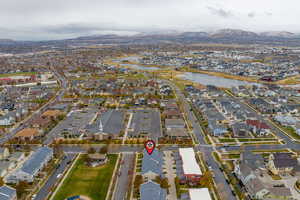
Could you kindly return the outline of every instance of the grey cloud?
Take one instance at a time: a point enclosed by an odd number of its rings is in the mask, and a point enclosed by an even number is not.
[[[284,29],[287,31],[296,32],[300,31],[297,20],[300,15],[297,9],[300,4],[299,0],[293,0],[288,4],[282,4],[281,0],[266,0],[264,1],[258,0],[247,1],[235,0],[128,0],[0,0],[0,38],[25,39],[49,39],[68,38],[80,35],[85,35],[96,34],[107,31],[126,32],[145,32],[174,30],[179,31],[207,31],[224,28],[249,29],[256,31],[280,30]],[[253,17],[258,20],[253,20]]]
[[[221,8],[216,8],[209,6],[207,6],[207,9],[213,14],[224,18],[228,18],[232,16],[234,15],[230,12],[232,11],[227,11]]]
[[[266,12],[267,17],[268,16],[272,16],[274,14],[270,12]]]
[[[254,12],[250,12],[249,14],[248,12],[248,17],[252,18],[255,17],[255,13]]]
[[[98,31],[101,31],[109,29],[109,30],[113,30],[115,28],[111,27],[107,27],[102,25],[98,26],[85,24],[67,24],[63,25],[55,25],[43,27],[40,28],[40,31],[52,33],[57,34],[71,34],[78,33],[82,34],[87,33]]]

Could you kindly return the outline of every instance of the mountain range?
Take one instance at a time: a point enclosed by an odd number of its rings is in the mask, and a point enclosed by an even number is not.
[[[11,48],[14,52],[18,51],[18,47],[22,48],[22,52],[27,51],[26,49],[36,49],[38,50],[50,48],[67,48],[77,46],[85,46],[99,44],[117,44],[121,45],[138,44],[147,44],[170,43],[181,43],[185,44],[200,43],[214,43],[247,44],[260,44],[273,45],[296,46],[300,46],[300,35],[284,31],[280,31],[256,33],[254,32],[236,29],[222,29],[212,32],[172,32],[144,33],[128,36],[124,36],[111,34],[107,35],[102,35],[84,36],[76,38],[59,40],[41,41],[16,41],[8,39],[0,39],[0,52],[7,52],[12,53]]]

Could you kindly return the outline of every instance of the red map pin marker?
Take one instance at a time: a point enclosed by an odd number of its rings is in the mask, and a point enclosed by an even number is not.
[[[147,151],[150,156],[153,152],[155,148],[155,142],[153,140],[149,140],[145,142],[145,148]]]

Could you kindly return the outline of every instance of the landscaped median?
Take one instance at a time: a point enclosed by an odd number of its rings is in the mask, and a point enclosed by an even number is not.
[[[91,167],[86,165],[84,155],[80,155],[80,156],[71,170],[70,174],[66,178],[56,194],[53,199],[58,199],[63,200],[69,197],[78,195],[82,195],[88,197],[93,200],[105,199],[113,173],[117,159],[118,155],[108,155],[108,161],[105,165],[97,167]]]

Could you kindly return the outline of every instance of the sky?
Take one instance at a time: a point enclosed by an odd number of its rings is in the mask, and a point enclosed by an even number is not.
[[[225,28],[241,29],[258,32],[269,31],[288,31],[296,33],[300,33],[299,19],[300,19],[300,0],[191,0],[0,0],[0,38],[6,38],[20,40],[47,40],[69,38],[81,36],[113,33],[123,35],[129,35],[139,33],[165,32],[176,31],[180,32],[187,31],[212,31]]]

